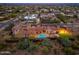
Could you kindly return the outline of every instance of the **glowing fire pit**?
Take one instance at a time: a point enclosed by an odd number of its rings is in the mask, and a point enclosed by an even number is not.
[[[72,35],[71,31],[67,30],[67,29],[62,28],[58,30],[58,33],[61,39],[60,40],[61,43],[65,46],[70,46],[71,44],[71,43],[70,39]]]
[[[60,37],[64,37],[65,38],[66,37],[70,37],[71,36],[71,32],[70,31],[63,28],[62,28],[57,31],[60,33],[58,33]]]

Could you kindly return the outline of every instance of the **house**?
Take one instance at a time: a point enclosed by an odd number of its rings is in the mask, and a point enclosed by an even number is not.
[[[51,26],[47,24],[48,25],[40,25],[26,24],[21,24],[14,26],[12,29],[12,31],[15,37],[21,38],[25,37],[36,38],[39,36],[37,35],[44,34],[47,36],[45,37],[56,37],[57,36],[56,33],[57,28],[54,26],[53,25]]]

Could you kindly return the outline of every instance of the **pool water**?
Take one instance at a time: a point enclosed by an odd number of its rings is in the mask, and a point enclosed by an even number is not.
[[[47,37],[46,34],[40,34],[36,37],[39,39],[45,39]]]

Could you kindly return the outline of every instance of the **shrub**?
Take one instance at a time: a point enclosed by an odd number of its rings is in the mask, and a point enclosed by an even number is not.
[[[6,45],[4,44],[0,44],[0,50],[7,48],[6,47]]]
[[[69,54],[74,54],[74,50],[70,47],[65,47],[64,49],[65,53],[71,55]]]
[[[17,46],[19,50],[20,49],[24,50],[27,49],[29,46],[29,42],[28,41],[24,39],[25,40],[21,40],[18,44]]]

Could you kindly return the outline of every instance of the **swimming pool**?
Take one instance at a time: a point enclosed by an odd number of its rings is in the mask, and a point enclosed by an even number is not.
[[[45,34],[40,34],[36,37],[39,39],[43,39],[47,38],[47,35]]]

